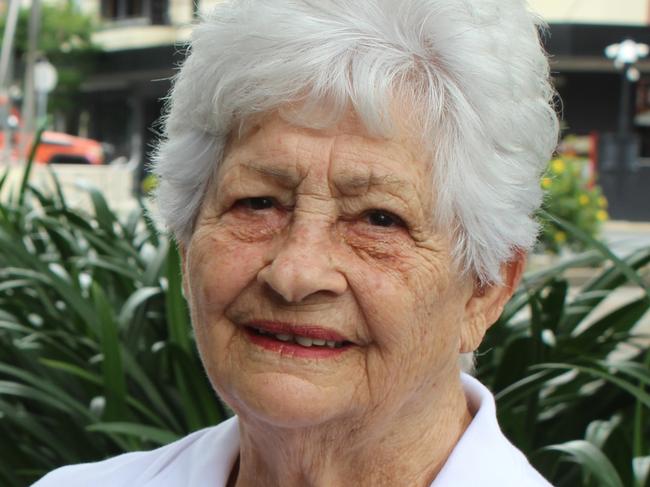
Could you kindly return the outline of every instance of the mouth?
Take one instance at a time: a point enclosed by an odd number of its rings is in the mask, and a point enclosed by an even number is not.
[[[268,349],[287,355],[318,358],[337,355],[351,348],[355,344],[336,332],[315,326],[297,326],[274,322],[256,322],[244,325],[245,331],[253,343]]]

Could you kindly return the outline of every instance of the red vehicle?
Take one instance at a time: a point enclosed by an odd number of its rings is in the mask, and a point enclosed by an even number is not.
[[[102,164],[106,163],[102,144],[94,140],[69,135],[64,133],[45,131],[42,135],[41,142],[37,149],[35,156],[35,162],[46,164],[53,163]],[[31,148],[31,137],[27,138],[22,136],[13,135],[13,146],[12,157],[16,159],[26,159]],[[4,148],[4,134],[0,133],[0,153]],[[17,153],[22,147],[21,154]]]
[[[96,165],[105,163],[105,154],[101,143],[92,139],[83,138],[59,132],[45,131],[42,135],[40,144],[37,149],[35,156],[35,162],[45,164],[55,163],[86,164]],[[32,137],[14,129],[12,133],[12,159],[19,160],[26,160],[32,145]],[[18,112],[14,111],[10,117],[10,126],[17,128],[21,126]],[[4,133],[0,130],[0,155],[4,149]]]

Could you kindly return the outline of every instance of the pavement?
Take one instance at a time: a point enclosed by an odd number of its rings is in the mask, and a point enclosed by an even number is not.
[[[650,247],[650,222],[609,221],[604,224],[602,234],[602,238],[609,246],[614,251],[617,256],[622,257],[639,248],[646,247]]]

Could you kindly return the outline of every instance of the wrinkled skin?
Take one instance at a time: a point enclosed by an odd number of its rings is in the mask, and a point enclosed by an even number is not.
[[[430,164],[408,126],[390,140],[372,139],[351,114],[333,128],[319,131],[292,126],[276,114],[260,120],[242,138],[232,140],[199,215],[191,240],[182,249],[185,288],[201,357],[215,389],[241,418],[240,464],[232,479],[236,485],[376,485],[429,485],[471,419],[459,379],[458,354],[476,349],[487,327],[495,321],[521,273],[521,258],[503,267],[505,285],[477,289],[472,278],[461,278],[452,264],[450,234],[434,229]],[[258,319],[319,326],[338,332],[355,345],[336,357],[316,359],[296,357],[259,347],[243,332],[245,324]]]

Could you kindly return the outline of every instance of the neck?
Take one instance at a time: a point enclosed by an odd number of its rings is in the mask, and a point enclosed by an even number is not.
[[[460,381],[436,389],[434,394],[406,402],[392,413],[382,410],[360,418],[352,418],[308,428],[296,428],[276,427],[240,414],[240,457],[230,478],[236,487],[259,486],[343,486],[347,485],[368,486],[429,486],[472,419]]]

